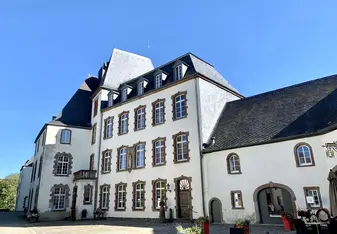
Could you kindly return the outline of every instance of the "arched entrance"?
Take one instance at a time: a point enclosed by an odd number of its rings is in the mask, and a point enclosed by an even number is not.
[[[223,214],[222,213],[222,205],[221,201],[217,198],[212,198],[209,203],[209,205],[210,219],[211,223],[222,223]]]
[[[193,208],[192,204],[191,187],[191,182],[192,178],[190,177],[180,176],[182,177],[176,178],[174,180],[175,184],[176,202],[176,215],[177,219],[192,219],[192,212]]]
[[[254,191],[253,199],[255,204],[255,209],[257,217],[256,217],[258,222],[266,224],[282,224],[281,215],[281,211],[290,212],[295,218],[297,214],[296,209],[296,203],[295,205],[296,198],[294,193],[288,186],[281,184],[271,182],[260,186]]]

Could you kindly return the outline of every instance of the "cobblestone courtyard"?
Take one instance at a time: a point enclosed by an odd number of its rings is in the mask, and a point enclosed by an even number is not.
[[[112,220],[92,221],[75,221],[41,222],[32,224],[28,223],[22,216],[21,214],[15,213],[0,213],[0,234],[78,234],[105,234],[109,233],[120,234],[129,234],[133,233],[142,234],[176,234],[174,224],[170,223],[165,224],[139,221],[125,221],[127,220],[119,221]],[[266,234],[266,230],[271,234],[281,234],[286,233],[291,234],[296,232],[284,232],[281,227],[265,226],[258,225],[252,227],[251,234]],[[211,225],[211,234],[229,234],[229,225]],[[189,223],[184,225],[190,225]]]

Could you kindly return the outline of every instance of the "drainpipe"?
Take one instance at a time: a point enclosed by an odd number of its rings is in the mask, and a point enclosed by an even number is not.
[[[97,123],[96,135],[97,134],[97,130],[99,130],[99,136],[98,147],[99,145],[98,154],[97,173],[97,177],[95,181],[95,189],[94,206],[94,213],[96,210],[97,205],[98,189],[98,182],[100,173],[99,172],[101,157],[101,152],[102,134],[102,129],[101,129],[103,118],[103,114],[104,113],[100,112],[100,122],[99,127]]]
[[[195,83],[196,97],[197,117],[198,133],[199,144],[200,160],[200,166],[201,180],[202,200],[203,216],[206,216],[205,200],[204,191],[204,180],[203,169],[203,165],[202,140],[201,127],[200,118],[201,120],[200,112],[200,108],[199,97],[200,99],[199,87],[197,79],[194,79]]]

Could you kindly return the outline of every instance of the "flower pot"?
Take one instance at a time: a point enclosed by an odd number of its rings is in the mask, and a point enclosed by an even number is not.
[[[243,233],[245,234],[249,234],[250,232],[250,227],[249,226],[247,227],[236,225],[238,226],[234,226],[234,228],[241,229],[243,229]]]
[[[203,230],[203,234],[209,234],[210,233],[209,230],[209,222],[200,222],[200,224]]]
[[[293,230],[293,225],[292,220],[284,216],[282,216],[282,220],[284,227],[285,230],[288,231]]]

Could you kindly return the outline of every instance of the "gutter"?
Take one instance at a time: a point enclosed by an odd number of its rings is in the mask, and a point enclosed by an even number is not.
[[[201,181],[201,188],[202,200],[203,216],[206,216],[205,200],[204,189],[204,184],[203,165],[203,160],[202,143],[201,128],[200,117],[201,119],[200,112],[200,106],[199,99],[200,95],[199,91],[199,87],[197,79],[193,80],[195,81],[196,98],[197,116],[198,133],[198,137],[200,157],[200,163]]]
[[[99,147],[98,152],[97,173],[97,177],[95,181],[95,189],[94,206],[94,213],[96,210],[97,206],[98,190],[98,182],[100,173],[99,167],[100,169],[101,153],[102,135],[102,129],[101,129],[103,118],[103,113],[104,112],[100,111],[100,123],[99,128],[97,124],[96,134],[97,134],[97,130],[99,130],[99,140],[98,145]]]

